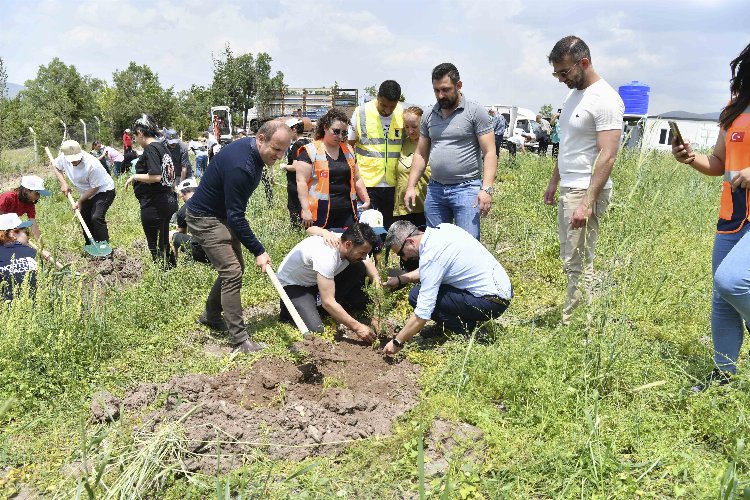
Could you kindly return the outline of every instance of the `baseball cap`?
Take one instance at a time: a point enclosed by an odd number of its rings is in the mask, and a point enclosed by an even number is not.
[[[383,216],[381,212],[377,210],[373,209],[368,209],[361,214],[359,218],[359,222],[368,224],[372,229],[375,234],[380,236],[387,233],[383,226]]]
[[[129,133],[131,132],[131,129],[130,128],[126,128],[124,131],[124,132]]]
[[[82,152],[80,144],[74,140],[65,140],[61,145],[60,149],[64,156],[67,161],[72,162],[78,161],[82,159]]]
[[[180,140],[175,129],[164,129],[164,136],[168,144],[176,144],[180,142]]]
[[[26,176],[22,176],[21,182],[21,186],[27,189],[38,192],[41,196],[50,196],[52,193],[44,188],[44,183],[43,179],[38,176],[34,175],[30,175]]]
[[[23,222],[16,213],[9,213],[0,215],[0,230],[4,231],[29,227],[34,223],[28,220]]]
[[[286,125],[291,128],[298,124],[302,122],[299,118],[289,118],[291,119],[287,119],[285,122]]]
[[[192,188],[194,189],[198,187],[198,185],[194,178],[188,178],[181,182],[177,187],[177,192],[180,192],[184,190]]]

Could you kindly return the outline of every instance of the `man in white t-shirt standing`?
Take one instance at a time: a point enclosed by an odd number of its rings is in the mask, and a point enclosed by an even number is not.
[[[560,147],[556,165],[544,195],[544,203],[553,205],[558,184],[560,188],[558,212],[560,255],[568,283],[567,294],[562,313],[562,323],[569,323],[573,311],[581,299],[580,278],[584,278],[583,285],[587,284],[593,272],[593,261],[600,220],[609,205],[612,186],[610,176],[619,146],[623,122],[624,104],[617,92],[596,73],[592,65],[590,51],[585,42],[576,36],[567,36],[556,43],[548,57],[549,63],[554,67],[553,76],[571,89],[564,103],[560,117]]]
[[[379,245],[379,239],[367,223],[355,223],[340,234],[333,233],[325,229],[313,226],[307,229],[309,236],[295,246],[283,260],[277,273],[279,280],[310,332],[323,333],[323,324],[318,307],[322,307],[336,322],[344,325],[355,333],[361,340],[370,341],[376,339],[373,329],[353,318],[347,310],[364,309],[369,299],[363,289],[365,276],[369,277],[375,284],[379,286],[379,275],[372,261],[366,258],[372,249]],[[280,320],[289,322],[291,318],[282,300]]]

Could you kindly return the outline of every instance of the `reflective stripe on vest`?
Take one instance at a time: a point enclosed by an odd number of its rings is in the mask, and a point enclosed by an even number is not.
[[[356,146],[357,164],[363,181],[367,187],[375,187],[384,180],[391,186],[395,186],[397,174],[397,164],[403,142],[403,108],[399,102],[392,114],[387,139],[384,135],[382,123],[375,99],[363,105],[357,108],[354,113],[358,135]]]
[[[750,217],[750,190],[738,188],[732,193],[731,182],[741,170],[750,167],[750,108],[736,118],[725,133],[725,171],[722,189],[717,232],[722,234],[738,232]]]
[[[308,200],[315,226],[326,227],[330,210],[330,171],[325,146],[320,139],[303,146],[311,160],[313,168],[311,177],[308,183]],[[354,178],[356,166],[355,157],[346,143],[342,142],[340,145],[350,169],[350,195],[352,202],[352,208],[355,214],[354,203],[356,199],[355,182]]]

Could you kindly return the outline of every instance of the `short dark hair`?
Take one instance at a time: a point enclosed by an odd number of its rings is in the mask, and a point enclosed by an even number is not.
[[[383,97],[390,101],[398,101],[401,96],[401,87],[396,81],[392,80],[387,80],[382,82],[378,90],[377,97]]]
[[[349,126],[350,118],[339,108],[331,108],[328,112],[319,119],[318,118],[315,134],[315,140],[322,139],[325,134],[325,128],[331,126],[334,121],[340,121]]]
[[[585,42],[577,36],[571,35],[563,38],[558,41],[553,48],[548,57],[549,64],[559,63],[563,61],[566,56],[570,56],[571,61],[579,61],[584,58],[587,58],[591,62],[591,57],[589,48]]]
[[[137,134],[140,130],[145,137],[156,137],[159,131],[158,125],[157,125],[153,116],[147,113],[142,113],[140,117],[135,120],[132,126],[133,133]]]
[[[304,133],[304,123],[300,122],[296,124],[291,128],[298,134],[300,134]]]
[[[355,247],[368,243],[374,249],[378,247],[380,242],[378,237],[367,223],[361,223],[357,222],[348,227],[343,233],[341,237],[341,242],[351,241]]]
[[[447,74],[454,85],[460,80],[460,76],[457,68],[451,63],[441,63],[434,68],[432,72],[432,81],[442,80]]]

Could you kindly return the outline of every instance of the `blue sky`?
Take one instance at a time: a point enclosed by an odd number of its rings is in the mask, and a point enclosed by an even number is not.
[[[695,112],[719,111],[728,99],[729,62],[750,42],[750,4],[747,0],[707,1],[596,1],[382,0],[378,2],[319,0],[313,2],[285,0],[240,1],[160,0],[149,1],[63,0],[30,1],[0,0],[0,51],[11,82],[20,83],[34,77],[39,66],[57,57],[82,72],[111,82],[112,71],[125,68],[130,60],[147,64],[159,74],[162,85],[183,89],[193,84],[208,85],[212,76],[212,54],[218,54],[228,41],[236,52],[268,52],[289,86],[327,86],[336,81],[342,86],[361,88],[392,78],[400,82],[408,101],[422,105],[434,103],[430,82],[431,68],[448,60],[459,68],[467,97],[485,104],[513,104],[537,110],[544,102],[559,107],[568,89],[551,77],[546,57],[557,39],[573,33],[583,38],[591,48],[594,67],[615,88],[634,79],[652,86],[649,112],[655,114],[678,109]]]

